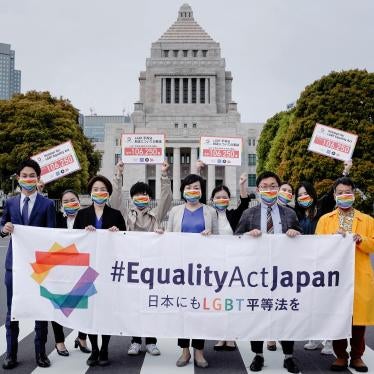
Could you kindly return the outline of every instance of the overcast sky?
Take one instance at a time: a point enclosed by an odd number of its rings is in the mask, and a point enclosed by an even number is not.
[[[32,89],[50,91],[53,95],[66,97],[84,114],[89,114],[91,106],[97,114],[121,114],[124,107],[127,113],[133,111],[133,103],[139,99],[138,75],[140,71],[145,69],[145,60],[150,54],[151,43],[157,40],[177,18],[178,9],[184,1],[168,0],[66,0],[62,1],[40,0],[0,0],[0,42],[11,44],[16,53],[16,68],[22,69],[22,93]],[[233,75],[233,98],[237,103],[244,122],[264,121],[297,99],[305,86],[333,70],[359,68],[374,72],[374,0],[360,0],[190,0],[195,19],[221,47],[222,55],[226,60],[227,70],[231,70]]]

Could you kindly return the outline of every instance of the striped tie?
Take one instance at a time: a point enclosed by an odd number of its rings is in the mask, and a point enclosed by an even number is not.
[[[270,234],[274,234],[274,229],[273,222],[271,214],[272,207],[270,206],[268,206],[267,211],[267,233]]]

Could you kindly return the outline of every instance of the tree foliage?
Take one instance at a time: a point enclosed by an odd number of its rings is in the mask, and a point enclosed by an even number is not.
[[[362,199],[362,195],[358,196],[356,207],[367,212],[372,212],[374,191],[374,164],[373,160],[374,138],[374,74],[363,70],[350,70],[339,72],[333,72],[321,78],[305,88],[297,102],[296,107],[288,115],[289,120],[287,125],[287,113],[282,112],[277,114],[269,120],[266,125],[271,121],[271,136],[269,136],[270,131],[261,136],[258,148],[259,165],[258,171],[263,170],[267,167],[276,172],[284,179],[295,185],[302,180],[312,181],[320,194],[331,188],[331,182],[341,175],[342,169],[342,162],[324,156],[309,152],[307,148],[316,123],[322,124],[357,134],[358,140],[353,156],[353,166],[350,175],[367,199]],[[275,132],[274,127],[275,118],[278,125]],[[264,142],[268,143],[267,148],[263,145],[259,148]]]
[[[99,167],[100,155],[94,149],[90,141],[85,137],[81,128],[78,123],[78,112],[67,99],[52,97],[49,92],[40,92],[32,91],[25,94],[16,95],[10,100],[0,102],[0,175],[1,187],[9,192],[11,183],[10,178],[21,161],[29,157],[71,139],[81,166],[82,170],[50,183],[46,186],[49,196],[58,198],[61,192],[67,188],[71,188],[81,192],[85,191],[85,187],[89,178],[97,173]]]

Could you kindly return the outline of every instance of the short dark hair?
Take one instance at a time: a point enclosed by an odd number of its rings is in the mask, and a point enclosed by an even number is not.
[[[202,196],[200,200],[201,203],[206,204],[206,197],[205,184],[205,180],[200,176],[196,174],[189,174],[183,179],[181,183],[180,190],[183,200],[187,201],[183,198],[183,193],[186,186],[197,182],[200,182],[202,194]]]
[[[19,177],[21,172],[25,167],[28,167],[33,168],[36,173],[39,178],[41,174],[41,169],[39,165],[35,160],[31,159],[27,159],[27,160],[22,161],[18,166],[16,173]]]
[[[137,182],[131,187],[130,192],[131,199],[134,195],[139,194],[146,194],[151,198],[153,198],[153,193],[149,185],[143,182]]]
[[[279,177],[276,173],[269,171],[265,171],[261,173],[260,173],[257,178],[256,181],[256,186],[258,187],[262,180],[270,177],[275,178],[277,182],[279,187],[281,185],[281,181]]]
[[[63,199],[64,195],[68,193],[70,193],[74,195],[75,195],[79,202],[79,200],[80,200],[77,192],[71,189],[68,189],[64,191],[61,196],[61,199]]]
[[[340,177],[334,182],[333,187],[334,192],[336,191],[336,187],[340,184],[342,184],[346,186],[351,186],[354,191],[355,187],[354,183],[351,178],[347,177]]]
[[[291,187],[292,194],[294,194],[294,190],[292,185],[287,181],[282,181],[279,186],[280,187],[283,185],[287,185]]]
[[[295,191],[295,210],[297,215],[299,219],[305,217],[305,208],[301,207],[298,202],[297,197],[300,187],[304,187],[309,196],[313,199],[313,203],[311,205],[308,210],[310,213],[309,217],[314,218],[315,212],[315,208],[318,202],[317,194],[315,189],[313,185],[310,182],[306,181],[302,181],[297,187]]]
[[[227,186],[223,185],[220,185],[216,186],[213,190],[211,194],[211,199],[213,200],[214,197],[216,193],[218,193],[220,191],[224,191],[228,194],[229,198],[231,198],[231,194],[229,188]]]
[[[92,191],[93,184],[98,181],[100,181],[105,185],[109,195],[111,195],[113,190],[111,182],[105,177],[101,175],[97,175],[93,177],[92,177],[88,183],[87,187],[88,193],[91,193]]]

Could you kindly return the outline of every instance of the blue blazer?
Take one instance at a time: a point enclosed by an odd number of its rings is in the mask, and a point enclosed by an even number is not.
[[[55,209],[53,201],[38,194],[37,195],[33,208],[30,214],[28,226],[46,227],[55,228],[56,216]],[[21,195],[18,195],[7,200],[4,207],[3,214],[0,225],[1,232],[2,232],[4,225],[8,222],[15,224],[23,225],[20,209],[20,201]],[[5,266],[6,270],[12,270],[12,241],[10,241],[7,252]],[[2,238],[7,235],[1,234]]]

